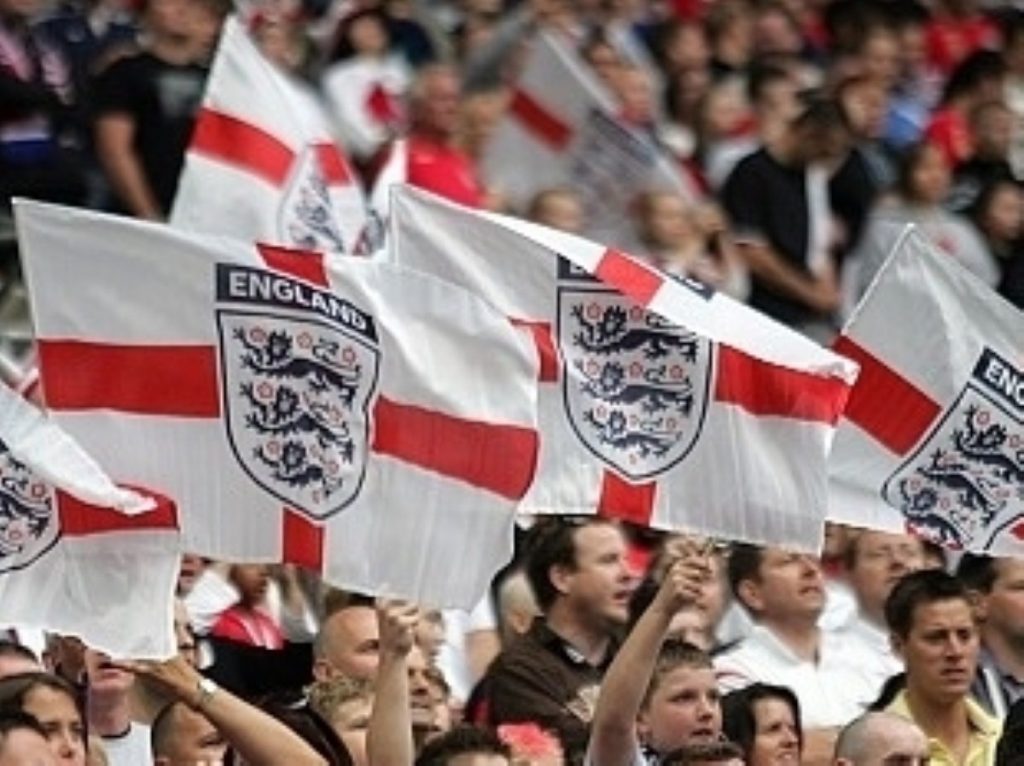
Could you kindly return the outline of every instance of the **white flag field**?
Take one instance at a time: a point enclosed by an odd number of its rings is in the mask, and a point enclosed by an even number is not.
[[[525,209],[536,192],[555,187],[571,187],[582,197],[588,236],[600,241],[613,243],[632,228],[630,208],[639,192],[653,189],[677,192],[687,199],[697,198],[691,183],[662,151],[646,138],[615,119],[615,101],[579,56],[559,39],[543,32],[534,38],[523,73],[513,89],[510,105],[486,148],[481,171],[488,185],[500,191],[517,209]]]
[[[53,418],[88,450],[111,476],[171,497],[179,508],[184,550],[230,561],[289,562],[307,566],[337,586],[409,598],[425,604],[468,607],[476,603],[495,571],[510,559],[515,508],[533,479],[537,457],[536,404],[537,357],[530,340],[481,298],[430,276],[359,258],[335,258],[189,233],[167,227],[34,203],[18,202],[16,216],[36,329],[44,400]]]
[[[172,600],[179,569],[180,545],[175,506],[166,499],[141,495],[115,486],[102,470],[69,436],[8,387],[0,385],[0,599],[5,624],[48,629],[82,638],[88,645],[120,657],[164,658],[175,653]]]
[[[538,402],[541,443],[538,476],[521,507],[527,512],[607,515],[662,529],[690,529],[731,538],[819,550],[827,502],[826,460],[836,424],[856,376],[856,365],[702,284],[679,282],[622,253],[573,236],[514,219],[470,211],[408,187],[394,190],[391,205],[390,255],[400,264],[436,275],[478,293],[533,335],[541,358]]]
[[[1004,555],[1024,555],[1024,316],[913,228],[908,226],[834,347],[838,352],[860,363],[861,372],[840,426],[830,461],[831,520],[865,527],[912,532],[950,548]]]
[[[173,227],[328,252],[351,252],[360,238],[365,221],[365,200],[361,182],[333,137],[321,105],[311,91],[290,78],[263,57],[238,20],[232,17],[225,23],[183,169],[170,218]]]

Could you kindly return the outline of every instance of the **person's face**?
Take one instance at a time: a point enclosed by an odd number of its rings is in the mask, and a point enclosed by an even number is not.
[[[43,686],[37,686],[28,692],[24,701],[24,711],[34,716],[39,722],[46,733],[51,752],[61,766],[85,766],[86,760],[84,733],[84,725],[73,700],[63,692]]]
[[[825,603],[825,593],[823,577],[819,562],[812,556],[776,548],[767,548],[762,553],[758,577],[741,583],[740,587],[745,601],[756,613],[770,617],[782,617],[791,615],[814,616],[820,615]]]
[[[353,49],[358,53],[376,55],[386,52],[389,43],[387,33],[382,20],[378,17],[373,15],[365,15],[355,19],[349,30],[349,39]]]
[[[0,766],[54,766],[58,763],[46,739],[35,731],[26,728],[13,730],[4,738],[0,750]]]
[[[990,158],[1005,159],[1008,155],[1013,141],[1013,116],[1008,109],[991,107],[986,110],[978,121],[975,138],[976,152]]]
[[[677,71],[697,69],[704,69],[708,63],[710,52],[704,32],[701,26],[697,24],[686,24],[679,27],[673,36],[668,46],[666,53],[673,69]]]
[[[670,194],[656,194],[650,200],[647,215],[646,226],[649,239],[656,245],[665,246],[677,246],[695,233],[688,216],[685,204],[680,197]]]
[[[900,51],[898,39],[895,35],[887,31],[875,31],[866,41],[862,53],[863,71],[879,81],[885,89],[891,88],[898,78],[900,66]]]
[[[622,68],[622,61],[618,53],[612,46],[603,43],[591,46],[586,53],[586,59],[599,78],[607,84],[614,82]]]
[[[177,705],[172,713],[173,736],[165,738],[167,750],[156,754],[155,766],[219,766],[225,757],[227,749],[227,743],[210,721],[200,714],[182,705]]]
[[[1006,558],[997,560],[996,567],[997,575],[990,593],[982,597],[983,609],[983,617],[987,628],[1009,640],[1013,645],[1019,645],[1024,639],[1024,560]]]
[[[882,615],[885,601],[896,583],[904,576],[923,567],[923,547],[919,539],[911,536],[874,531],[863,531],[854,542],[856,555],[849,576],[850,583],[853,588],[862,611],[878,619]]]
[[[707,668],[697,668],[680,666],[666,673],[659,681],[638,721],[638,730],[656,752],[664,754],[688,744],[716,741],[721,733],[721,712],[719,692],[713,669]]]
[[[709,627],[704,612],[697,609],[687,608],[675,613],[672,618],[667,635],[690,644],[705,651],[711,651],[712,643]]]
[[[983,214],[982,224],[987,234],[997,241],[1008,242],[1017,239],[1021,234],[1024,223],[1024,196],[1018,186],[1011,184],[1001,184],[993,193],[986,209]]]
[[[604,624],[621,625],[627,621],[629,612],[629,599],[632,592],[632,579],[626,561],[626,546],[622,531],[610,524],[589,524],[578,528],[574,531],[575,567],[562,569],[560,575],[560,589],[567,597],[570,604],[577,613]]]
[[[174,626],[175,636],[178,653],[184,658],[187,663],[193,667],[197,667],[197,651],[195,639],[193,635],[184,603],[180,599],[176,599],[174,607]]]
[[[458,128],[460,117],[460,86],[455,74],[445,71],[431,73],[423,84],[423,98],[419,105],[419,121],[423,127],[442,136],[447,137],[454,135]]]
[[[964,599],[951,599],[920,605],[913,611],[911,628],[905,640],[893,635],[893,647],[905,662],[908,688],[917,690],[922,696],[941,703],[952,703],[966,695],[974,678],[979,647],[979,637],[971,606]]]
[[[755,722],[755,734],[749,760],[749,766],[797,766],[800,762],[800,745],[797,728],[792,708],[785,700],[774,698],[757,700],[753,705],[753,711]]]
[[[654,115],[654,102],[651,84],[645,73],[639,70],[628,69],[621,72],[615,80],[615,90],[620,102],[622,115],[628,121],[634,124],[645,124],[652,120]]]
[[[408,684],[413,728],[428,729],[433,727],[435,716],[435,696],[432,689],[429,666],[425,656],[418,646],[413,646],[407,657]]]
[[[205,568],[205,562],[202,557],[192,554],[182,554],[177,584],[177,595],[184,597],[191,591],[197,579]]]
[[[930,758],[928,740],[918,727],[907,722],[888,722],[872,731],[869,754],[855,766],[927,766]]]
[[[551,194],[546,197],[538,211],[537,222],[570,233],[578,233],[582,231],[583,225],[583,211],[579,200],[570,194]]]
[[[89,649],[85,650],[85,667],[90,693],[127,695],[135,679],[131,673],[114,667],[110,664],[110,657],[104,653]]]
[[[911,175],[912,187],[917,197],[919,202],[930,205],[940,204],[947,196],[950,186],[950,172],[939,149],[930,146],[924,150]]]
[[[253,564],[236,565],[231,568],[231,577],[232,581],[238,589],[243,602],[251,605],[261,603],[265,598],[269,584],[269,571],[267,565]]]
[[[194,21],[191,11],[192,0],[149,0],[146,12],[146,23],[154,32],[186,41],[193,32]]]
[[[855,134],[865,138],[878,139],[883,133],[886,115],[887,99],[884,89],[876,84],[867,82],[848,89],[844,96],[843,104]]]
[[[315,670],[318,678],[325,679],[340,675],[359,680],[372,680],[376,675],[378,663],[379,635],[377,620],[373,609],[366,606],[353,606],[341,610],[331,616],[322,627],[324,643],[324,658],[318,661]]]

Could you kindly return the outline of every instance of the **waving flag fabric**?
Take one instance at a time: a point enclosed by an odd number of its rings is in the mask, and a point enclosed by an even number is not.
[[[175,652],[172,625],[172,598],[179,568],[179,538],[175,509],[166,499],[143,496],[115,486],[86,453],[44,415],[6,386],[0,386],[0,599],[4,621],[81,637],[87,644],[119,657],[166,658]]]
[[[365,202],[361,183],[330,132],[321,106],[310,92],[264,58],[235,18],[226,21],[184,167],[169,222],[175,226],[195,231],[233,236],[249,241],[265,241],[280,245],[347,253],[356,245],[365,221]]]
[[[513,91],[509,108],[486,148],[482,169],[487,185],[501,192],[515,206],[524,210],[533,196],[541,190],[567,186],[574,189],[583,201],[589,236],[605,241],[613,241],[632,229],[630,209],[638,193],[646,189],[674,190],[689,199],[698,196],[691,183],[648,137],[639,134],[616,118],[614,100],[575,52],[551,34],[539,34],[534,40],[523,72]]]
[[[689,528],[740,539],[783,543],[811,550],[819,546],[826,503],[825,461],[835,425],[857,371],[853,364],[699,283],[675,281],[622,253],[579,238],[520,221],[469,211],[405,186],[392,197],[391,254],[399,263],[437,275],[479,293],[533,334],[541,358],[539,412],[542,437],[539,475],[523,505],[527,510],[558,513],[600,513],[662,528]]]
[[[316,255],[188,234],[175,229],[22,202],[16,211],[37,329],[43,393],[51,412],[115,478],[125,477],[174,498],[181,509],[185,549],[222,559],[293,562],[321,571],[328,582],[369,592],[388,593],[439,605],[472,606],[495,570],[509,559],[514,509],[533,479],[536,460],[536,354],[526,337],[478,297],[437,279],[362,259],[326,259]]]
[[[901,531],[908,528],[944,546],[1010,555],[1024,555],[1024,316],[932,244],[920,231],[908,226],[834,347],[838,352],[858,362],[862,370],[841,423],[830,463],[831,499],[830,518],[854,525]]]

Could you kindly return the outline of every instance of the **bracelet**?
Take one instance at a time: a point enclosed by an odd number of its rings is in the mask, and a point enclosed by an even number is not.
[[[191,705],[192,709],[200,710],[204,709],[209,703],[220,688],[218,684],[211,679],[203,677],[197,682],[196,687],[197,695],[195,701]]]

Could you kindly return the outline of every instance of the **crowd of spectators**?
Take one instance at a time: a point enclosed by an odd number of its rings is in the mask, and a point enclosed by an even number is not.
[[[473,611],[438,611],[334,590],[292,567],[241,566],[186,556],[178,586],[178,657],[164,663],[113,661],[70,637],[13,631],[0,645],[0,764],[321,764],[466,766],[667,765],[1005,766],[1024,762],[1024,561],[948,554],[910,536],[832,526],[822,556],[628,527],[599,518],[543,518],[521,533],[515,557]],[[669,157],[701,199],[654,188],[637,196],[621,241],[660,269],[705,282],[820,340],[828,339],[868,287],[903,223],[914,222],[942,250],[1018,306],[1024,306],[1024,17],[1012,8],[961,0],[491,0],[241,0],[235,7],[264,53],[305,87],[322,92],[343,144],[368,185],[397,137],[407,137],[409,182],[468,205],[501,210],[569,231],[586,230],[585,207],[572,184],[543,190],[523,209],[510,208],[500,179],[483,179],[479,168],[535,32],[547,29],[576,51],[618,104],[614,117]],[[223,0],[0,0],[0,216],[9,215],[12,197],[27,196],[162,221],[169,211],[226,7]],[[378,77],[363,123],[344,104],[356,70]],[[11,242],[2,252],[6,279],[17,273]]]

